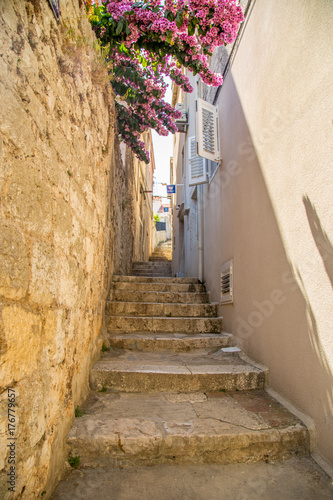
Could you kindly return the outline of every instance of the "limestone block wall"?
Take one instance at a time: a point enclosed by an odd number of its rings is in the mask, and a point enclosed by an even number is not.
[[[152,202],[153,182],[153,174],[155,167],[155,162],[153,145],[152,141],[151,130],[147,130],[142,135],[142,139],[150,156],[150,163],[139,162],[135,157],[134,164],[136,196],[134,206],[133,215],[135,242],[133,252],[133,261],[147,261],[152,251],[152,246],[153,206]]]
[[[82,4],[79,0],[62,0],[61,5],[61,21],[58,25],[46,0],[0,0],[0,341],[0,498],[29,498],[50,498],[53,486],[62,473],[66,458],[65,437],[73,421],[75,408],[87,394],[89,369],[98,356],[101,348],[100,334],[103,327],[104,304],[113,272],[129,272],[132,260],[134,186],[131,154],[127,152],[122,162],[114,126],[114,103],[107,77],[93,47],[94,38]],[[16,406],[12,408],[14,451],[8,447],[8,388]],[[9,458],[15,452],[12,472],[15,492],[8,491]]]

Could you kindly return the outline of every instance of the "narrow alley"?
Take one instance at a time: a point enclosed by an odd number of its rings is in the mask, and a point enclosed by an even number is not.
[[[332,152],[333,66],[333,0],[0,0],[0,500],[333,500],[333,157]]]
[[[57,489],[53,500],[109,498],[125,500],[154,499],[237,500],[258,499],[271,499],[330,498],[331,494],[325,476],[309,457],[309,434],[304,424],[264,391],[267,372],[248,362],[240,350],[234,347],[232,335],[223,331],[223,319],[218,317],[218,304],[210,303],[209,294],[197,278],[172,278],[170,241],[157,247],[149,261],[134,263],[132,276],[115,276],[107,305],[108,349],[92,369],[90,376],[92,392],[84,408],[85,415],[76,419],[67,439],[70,456],[80,458],[80,472],[74,471]]]

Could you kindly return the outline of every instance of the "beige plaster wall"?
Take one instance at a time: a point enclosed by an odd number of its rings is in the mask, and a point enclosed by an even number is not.
[[[237,343],[254,359],[269,367],[269,385],[313,419],[316,427],[316,450],[333,466],[333,248],[333,224],[332,209],[333,175],[332,130],[333,78],[333,3],[329,0],[306,1],[286,0],[257,0],[243,34],[233,65],[226,78],[219,100],[223,162],[211,184],[205,186],[205,278],[212,295],[211,300],[219,300],[219,267],[230,258],[234,258],[234,304],[221,306],[226,329],[235,335]]]
[[[133,207],[135,196],[131,153],[127,152],[122,160],[114,128],[114,104],[106,74],[92,47],[94,39],[81,2],[77,0],[61,1],[61,24],[57,25],[47,0],[1,0],[0,6],[0,338],[0,497],[29,499],[50,497],[53,486],[62,473],[67,456],[64,446],[65,437],[74,419],[74,409],[87,394],[89,369],[101,350],[100,334],[103,329],[104,305],[113,272],[125,273],[130,271],[133,251]],[[9,450],[7,446],[7,429],[8,387],[15,391],[16,404],[15,411],[15,494],[9,493],[7,481]]]

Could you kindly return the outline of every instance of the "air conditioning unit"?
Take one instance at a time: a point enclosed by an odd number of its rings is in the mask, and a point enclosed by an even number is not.
[[[187,132],[188,120],[187,114],[185,110],[185,104],[183,103],[176,103],[175,105],[175,109],[181,112],[182,116],[174,121],[178,129],[178,132]]]

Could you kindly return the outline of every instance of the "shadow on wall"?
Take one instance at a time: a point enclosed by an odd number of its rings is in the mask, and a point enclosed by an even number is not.
[[[308,325],[308,337],[311,344],[312,350],[315,353],[321,368],[322,380],[318,380],[323,391],[323,396],[321,399],[322,406],[324,414],[325,422],[332,433],[333,425],[333,373],[326,356],[323,352],[323,348],[318,333],[317,322],[308,297],[299,271],[297,269],[298,282],[300,283],[299,288],[303,295],[305,301],[306,307],[305,311]]]
[[[319,217],[315,208],[308,197],[304,195],[303,202],[305,207],[310,228],[315,242],[324,264],[326,271],[331,283],[333,289],[333,247],[326,233],[322,227]]]
[[[266,127],[255,140],[254,148],[252,137],[232,75],[228,73],[221,96],[223,141],[222,148],[224,152],[223,164],[213,181],[207,188],[205,203],[205,241],[215,242],[212,248],[219,244],[220,254],[205,249],[205,275],[209,288],[214,291],[214,301],[219,295],[219,284],[216,271],[224,260],[234,256],[234,304],[221,306],[226,330],[234,333],[239,344],[249,356],[268,366],[271,386],[316,422],[318,450],[333,465],[333,377],[332,368],[318,328],[316,312],[307,294],[300,272],[288,258],[267,185],[263,173],[264,166],[260,163],[261,150],[270,149],[273,156],[279,135],[285,135],[298,116],[281,101],[280,108],[271,111]],[[307,197],[303,199],[312,233],[328,274],[332,283],[332,246],[321,225],[315,209]],[[309,267],[308,274],[316,273],[315,269]],[[300,200],[289,200],[296,205]]]

